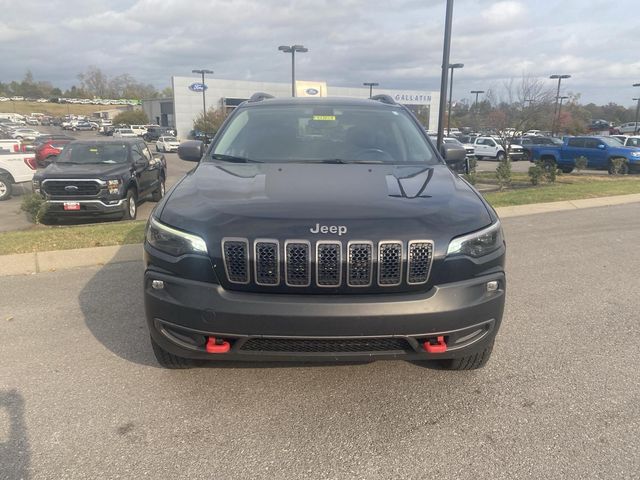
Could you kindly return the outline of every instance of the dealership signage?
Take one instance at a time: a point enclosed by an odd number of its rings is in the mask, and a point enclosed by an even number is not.
[[[398,93],[394,94],[394,98],[397,102],[404,103],[408,103],[415,102],[420,104],[431,103],[431,95],[423,94]]]
[[[194,82],[196,83],[193,83],[188,86],[189,90],[190,90],[194,92],[202,92],[208,88],[207,85],[199,82]]]

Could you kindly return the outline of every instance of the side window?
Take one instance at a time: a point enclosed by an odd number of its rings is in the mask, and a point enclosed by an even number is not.
[[[150,161],[152,158],[152,156],[146,144],[140,144],[138,145],[143,155],[146,159]]]
[[[133,162],[137,163],[146,161],[146,159],[142,154],[140,150],[138,145],[136,144],[131,147],[131,154]]]
[[[497,146],[496,145],[495,141],[491,139],[486,139],[485,142],[486,145],[493,147]]]
[[[585,145],[584,139],[578,138],[570,138],[568,141],[567,146],[572,147],[583,148]]]
[[[589,138],[584,140],[585,144],[585,148],[595,149],[599,147],[597,146],[602,143],[598,140]]]
[[[479,145],[483,145],[485,144],[485,140],[481,138],[479,138],[476,140],[476,144]]]

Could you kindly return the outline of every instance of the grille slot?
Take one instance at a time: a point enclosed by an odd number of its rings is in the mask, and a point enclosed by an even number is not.
[[[379,243],[378,252],[378,284],[381,286],[395,286],[400,285],[402,278],[403,244],[398,241],[385,241]]]
[[[349,286],[356,287],[365,287],[370,286],[372,282],[373,254],[373,243],[368,241],[353,241],[348,243],[348,255],[347,282]]]
[[[100,186],[97,181],[91,180],[82,181],[70,180],[45,180],[43,187],[46,193],[53,196],[63,196],[67,197],[84,196],[97,196],[100,190]],[[65,189],[70,186],[69,190]]]
[[[231,283],[244,284],[249,284],[249,253],[248,242],[246,239],[232,238],[225,238],[222,242],[224,267],[228,279]]]
[[[426,283],[430,273],[433,255],[433,244],[431,241],[423,240],[409,241],[408,254],[407,283],[413,285]]]
[[[277,240],[265,240],[261,239],[255,241],[254,247],[255,247],[254,255],[255,263],[255,281],[257,285],[271,286],[279,285],[279,245]]]
[[[392,337],[388,338],[382,338],[334,339],[285,339],[263,338],[252,338],[246,341],[241,347],[240,351],[297,352],[295,353],[333,352],[350,353],[367,352],[394,351],[403,350],[401,351],[413,350],[405,338],[401,338]]]
[[[341,242],[318,242],[316,245],[317,250],[316,257],[316,280],[319,287],[337,287],[341,285],[342,267]]]
[[[285,243],[285,282],[288,286],[297,287],[306,287],[310,285],[311,281],[311,269],[310,242],[303,240],[290,240]]]

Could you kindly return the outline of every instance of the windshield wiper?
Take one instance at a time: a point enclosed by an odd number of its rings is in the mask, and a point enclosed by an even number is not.
[[[211,158],[227,162],[236,163],[263,163],[262,161],[250,159],[248,158],[229,155],[217,154],[211,154]]]
[[[330,159],[314,160],[307,163],[314,163],[335,164],[381,164],[385,162],[377,160],[346,160],[338,158],[333,158],[335,159]]]

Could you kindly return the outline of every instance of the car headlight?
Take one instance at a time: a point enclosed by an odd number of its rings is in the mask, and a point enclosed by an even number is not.
[[[175,229],[161,223],[151,216],[147,227],[146,240],[150,245],[159,250],[174,256],[178,256],[190,253],[207,255],[208,251],[205,241],[201,237]]]
[[[108,193],[113,194],[117,194],[119,190],[119,188],[121,184],[121,180],[117,179],[111,179],[113,180],[108,180],[107,183]]]
[[[640,157],[640,151],[633,151],[635,152],[631,152],[631,156],[636,158]]]
[[[498,221],[484,229],[452,239],[448,247],[447,255],[465,255],[476,258],[486,255],[497,250],[503,245],[504,239],[500,222]]]
[[[41,184],[39,180],[33,179],[32,182],[32,188],[34,193],[40,193],[40,190]]]

